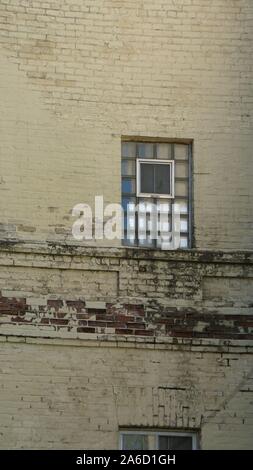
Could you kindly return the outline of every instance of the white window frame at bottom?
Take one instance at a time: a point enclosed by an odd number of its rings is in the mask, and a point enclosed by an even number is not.
[[[144,431],[122,431],[124,430],[120,431],[119,442],[120,450],[123,450],[123,435],[146,435],[150,436],[151,435],[156,437],[155,441],[156,445],[156,449],[153,450],[159,450],[159,436],[174,437],[180,436],[181,437],[192,437],[192,450],[197,450],[197,433],[191,432],[183,432],[171,431],[167,432],[161,431],[150,431],[150,432],[146,430]],[[170,450],[174,450],[172,449],[167,449]],[[148,450],[152,450],[154,449],[150,449]]]
[[[174,194],[174,164],[175,164],[174,160],[143,159],[137,158],[136,161],[136,193],[137,197],[147,197],[161,199],[159,198],[172,199],[175,197]],[[170,171],[170,187],[171,191],[170,194],[145,193],[141,193],[141,164],[156,164],[169,165],[171,170]]]

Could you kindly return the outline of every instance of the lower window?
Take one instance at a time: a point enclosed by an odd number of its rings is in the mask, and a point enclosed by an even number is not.
[[[120,434],[120,449],[123,450],[197,450],[197,437],[196,433],[186,432],[168,432],[130,431],[122,431]]]

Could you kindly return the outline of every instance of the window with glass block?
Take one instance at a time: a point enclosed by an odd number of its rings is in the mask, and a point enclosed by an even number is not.
[[[144,431],[122,431],[120,434],[120,448],[123,450],[197,450],[197,434],[192,432],[160,432],[148,431],[142,430]]]
[[[161,248],[161,234],[168,234],[168,241],[174,224],[173,214],[173,204],[180,208],[180,249],[186,249],[192,247],[192,236],[191,217],[192,211],[191,202],[191,145],[186,143],[160,141],[154,142],[124,140],[122,144],[122,204],[124,211],[124,244],[128,246],[139,246],[157,248]],[[154,222],[156,226],[154,232]]]

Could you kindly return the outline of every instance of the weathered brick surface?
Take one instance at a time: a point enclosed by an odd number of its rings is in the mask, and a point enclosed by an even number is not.
[[[71,247],[56,245],[27,245],[3,246],[0,255],[0,332],[11,334],[30,334],[44,337],[48,336],[81,337],[89,334],[107,339],[114,335],[121,337],[144,336],[150,341],[168,337],[239,339],[253,339],[252,307],[253,303],[253,273],[252,258],[249,253],[226,253],[185,252],[177,253],[153,252],[153,260],[151,253],[141,250],[119,249],[98,249]],[[110,283],[110,279],[118,281]]]
[[[0,351],[2,384],[0,388],[0,448],[118,448],[118,431],[122,427],[158,428],[168,430],[196,430],[202,449],[218,449],[231,448],[248,449],[252,447],[252,283],[253,276],[252,255],[248,252],[205,252],[197,251],[165,252],[124,249],[93,248],[52,244],[1,243],[0,256]],[[118,283],[112,282],[110,292],[103,287],[116,278]],[[241,285],[243,296],[237,296]],[[91,278],[96,286],[86,281]],[[219,289],[214,288],[219,279]]]
[[[0,341],[1,377],[0,394],[0,448],[118,448],[118,427],[148,427],[166,429],[194,429],[199,431],[202,448],[252,448],[252,253],[237,251],[252,249],[252,66],[253,5],[251,0],[185,0],[169,1],[63,0],[58,2],[31,0],[0,0],[0,95],[3,112],[0,117],[0,215]],[[72,206],[81,202],[93,204],[94,196],[103,194],[105,202],[120,202],[120,147],[122,135],[193,139],[194,220],[196,248],[203,251],[170,252],[71,246]]]
[[[197,248],[232,249],[252,249],[252,143],[252,33],[253,5],[251,0],[214,0],[144,1],[86,0],[51,2],[3,0],[0,6],[0,90],[2,107],[0,148],[1,154],[1,237],[29,239],[65,239],[70,236],[72,221],[71,210],[75,204],[82,202],[93,204],[94,194],[103,194],[106,202],[120,202],[120,140],[122,135],[135,135],[193,139],[195,236]]]
[[[248,252],[164,252],[126,249],[90,248],[52,244],[2,243],[0,253],[0,351],[2,384],[0,388],[0,448],[117,448],[119,427],[145,427],[198,431],[201,448],[252,448],[252,416],[252,255]],[[112,282],[110,292],[105,287],[116,278],[118,283]],[[237,296],[241,284],[244,297]],[[213,289],[218,278],[220,289]],[[235,294],[230,296],[235,287]]]
[[[41,344],[30,344],[28,338],[22,342],[2,342],[0,350],[2,377],[0,392],[0,448],[44,448],[109,449],[118,447],[118,427],[133,427],[138,426],[165,429],[191,429],[199,431],[202,449],[247,449],[252,448],[252,358],[245,348],[221,348],[209,347],[208,353],[203,347],[187,347],[183,345],[165,350],[154,347],[116,347],[112,344],[102,348],[98,342],[63,344],[45,341]]]
[[[80,300],[73,301],[53,300],[47,300],[46,305],[41,305],[38,298],[35,306],[27,304],[27,299],[20,299],[5,297],[0,297],[0,327],[25,325],[30,325],[36,327],[34,332],[46,337],[50,326],[51,332],[78,333],[95,333],[99,335],[114,334],[123,336],[128,335],[145,336],[154,338],[166,336],[177,337],[202,338],[253,339],[253,321],[251,315],[239,315],[217,314],[200,309],[170,307],[151,312],[142,305],[143,316],[136,315],[136,305],[114,304],[108,304],[107,308],[102,315],[98,309],[85,309],[85,302],[81,301],[84,306],[80,309]],[[16,329],[12,328],[11,332],[16,333]],[[57,307],[60,302],[61,308]]]

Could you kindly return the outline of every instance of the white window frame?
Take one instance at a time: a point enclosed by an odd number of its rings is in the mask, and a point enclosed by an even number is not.
[[[191,432],[182,432],[172,431],[168,432],[160,431],[140,431],[142,430],[136,431],[129,431],[131,430],[126,431],[122,430],[121,432],[120,430],[119,440],[119,444],[120,450],[123,450],[123,435],[146,435],[150,436],[151,435],[156,437],[155,442],[156,448],[154,449],[147,449],[150,450],[159,450],[159,437],[162,436],[171,437],[169,436],[176,437],[178,436],[183,437],[192,437],[192,450],[197,450],[197,433]],[[168,450],[172,450],[174,449],[170,449]]]
[[[174,198],[174,164],[175,164],[174,160],[169,160],[147,159],[141,159],[137,158],[136,161],[136,193],[137,197],[141,197],[160,198],[170,199]],[[141,165],[142,163],[147,164],[160,164],[169,165],[170,167],[170,186],[171,190],[170,194],[145,193],[141,193]]]

